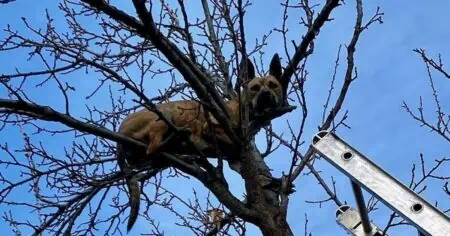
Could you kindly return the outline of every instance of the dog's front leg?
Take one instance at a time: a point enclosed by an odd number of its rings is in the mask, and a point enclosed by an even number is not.
[[[167,132],[168,128],[167,124],[163,121],[156,121],[149,127],[148,132],[149,144],[146,153],[147,157],[148,156],[152,154],[158,149],[162,146],[164,140],[164,136]]]

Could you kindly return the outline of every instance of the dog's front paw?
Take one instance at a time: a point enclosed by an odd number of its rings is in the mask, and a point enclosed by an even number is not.
[[[157,139],[155,140],[154,140],[150,142],[146,151],[146,155],[149,156],[150,156],[156,152],[158,148],[162,145],[162,142]]]

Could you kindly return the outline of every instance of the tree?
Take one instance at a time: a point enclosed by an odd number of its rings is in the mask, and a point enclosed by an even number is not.
[[[316,1],[281,1],[278,6],[283,12],[279,26],[256,39],[247,36],[255,23],[246,20],[254,2],[241,0],[157,1],[134,0],[130,2],[98,0],[61,0],[58,5],[59,13],[46,12],[45,28],[36,27],[35,19],[22,18],[25,33],[6,25],[5,35],[0,44],[0,52],[27,55],[15,71],[0,74],[0,81],[6,93],[0,100],[2,127],[4,131],[14,133],[9,140],[22,138],[21,148],[2,143],[0,204],[14,207],[2,217],[18,235],[24,232],[73,235],[123,234],[129,211],[125,179],[132,175],[140,181],[142,187],[140,221],[145,221],[147,226],[143,233],[161,236],[165,229],[160,223],[154,209],[156,205],[175,215],[180,220],[177,224],[198,235],[231,234],[246,234],[249,225],[254,225],[265,235],[296,235],[287,219],[290,199],[294,185],[301,185],[298,179],[306,168],[328,195],[327,199],[310,202],[319,205],[332,201],[337,206],[345,204],[337,195],[334,179],[330,185],[314,166],[316,158],[312,148],[301,146],[310,138],[305,136],[310,107],[306,87],[308,76],[307,63],[316,48],[314,41],[333,19],[331,14],[344,3],[338,0]],[[119,170],[115,156],[117,142],[139,148],[148,145],[116,133],[118,127],[126,115],[142,107],[155,111],[155,105],[175,99],[195,99],[205,104],[233,142],[239,158],[238,179],[231,175],[224,158],[206,159],[201,156],[179,156],[163,152],[169,167],[162,169],[145,166],[130,174]],[[224,101],[235,98],[241,91],[246,91],[246,70],[239,67],[239,63],[250,60],[254,63],[258,74],[265,75],[271,46],[267,42],[272,35],[278,35],[282,40],[283,79],[290,81],[285,105],[265,117],[269,120],[284,120],[288,125],[287,131],[270,123],[248,122],[248,108],[240,127],[233,127],[224,108]],[[320,124],[316,131],[346,128],[347,113],[342,108],[350,87],[358,76],[355,64],[356,46],[361,35],[374,23],[382,23],[383,14],[378,8],[367,20],[363,20],[363,0],[356,0],[354,29],[349,42],[344,46],[346,57],[342,83],[337,90],[342,47],[338,47],[338,53],[321,117],[315,122]],[[192,182],[192,178],[199,182],[188,198],[164,187],[167,181]],[[283,161],[290,164],[276,175],[268,163],[282,148],[291,155]],[[435,178],[434,168],[413,186],[419,191],[426,179]],[[405,223],[393,221],[398,216],[392,214],[385,231]],[[19,217],[21,208],[38,216]],[[245,196],[238,195],[234,185],[242,184]],[[370,210],[377,210],[377,202],[372,200],[368,202]],[[27,63],[39,63],[40,68],[27,69]],[[287,117],[291,114],[299,121],[292,125]],[[290,21],[288,16],[301,13],[302,17]],[[434,166],[439,168],[449,160],[443,159]],[[25,191],[30,191],[25,198],[20,197]],[[305,234],[309,231],[305,220]],[[188,210],[178,210],[182,205]],[[282,132],[290,133],[288,138]]]

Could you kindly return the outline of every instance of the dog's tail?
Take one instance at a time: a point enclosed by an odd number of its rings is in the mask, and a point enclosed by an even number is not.
[[[126,182],[128,188],[129,196],[130,213],[127,226],[127,233],[131,230],[137,219],[139,213],[140,203],[140,189],[138,181],[136,176],[126,176]],[[126,175],[130,175],[131,173],[131,169],[126,159],[128,155],[124,151],[120,143],[117,147],[117,152],[116,156],[118,164],[122,171]]]
[[[137,179],[133,176],[127,179],[127,186],[129,191],[129,195],[130,213],[127,226],[127,232],[129,232],[132,228],[137,219],[139,213],[140,203],[140,188]]]

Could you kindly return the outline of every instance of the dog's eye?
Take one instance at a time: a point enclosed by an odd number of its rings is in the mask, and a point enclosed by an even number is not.
[[[268,86],[269,88],[273,89],[278,87],[278,84],[274,83],[276,82],[269,81]]]
[[[259,91],[260,90],[260,86],[256,84],[257,85],[252,86],[250,89],[253,91]]]

